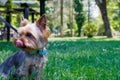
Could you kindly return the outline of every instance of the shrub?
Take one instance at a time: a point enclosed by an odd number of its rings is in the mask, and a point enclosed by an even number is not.
[[[86,36],[88,37],[92,37],[96,35],[97,35],[97,30],[98,32],[97,26],[93,23],[88,23],[90,24],[85,24],[83,27],[83,31]]]
[[[105,29],[103,24],[100,24],[98,28],[98,32],[97,35],[100,36],[104,36],[105,34]]]

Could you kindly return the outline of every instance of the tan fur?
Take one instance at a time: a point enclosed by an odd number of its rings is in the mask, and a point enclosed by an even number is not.
[[[50,35],[50,31],[48,27],[46,25],[46,21],[47,23],[45,15],[44,15],[35,22],[37,23],[29,23],[29,21],[25,19],[22,19],[21,23],[21,27],[19,27],[18,32],[19,36],[14,41],[15,46],[29,53],[30,53],[35,50],[39,50],[44,48],[48,42],[48,38]],[[31,55],[30,55],[27,57],[26,58],[24,62],[20,68],[19,69],[21,72],[20,74],[28,76],[29,75],[28,71],[26,72],[22,71],[24,72],[21,71],[24,67],[27,71],[28,70],[30,66],[31,66],[31,67],[36,69],[37,68],[39,69],[39,73],[40,75],[37,74],[36,76],[36,80],[39,80],[37,79],[42,78],[42,74],[43,68],[45,65],[47,60],[47,56],[44,55],[40,56],[39,54],[35,55],[37,54],[33,55],[35,54]],[[21,46],[16,46],[18,45],[17,43],[18,39],[23,45]]]
[[[41,36],[43,39],[43,40],[48,41],[48,37],[50,36],[50,31],[48,27],[44,30],[43,31],[43,32]]]
[[[45,16],[43,16],[37,20],[36,23],[29,23],[29,21],[25,19],[24,18],[22,22],[21,20],[21,24],[22,26],[18,29],[19,37],[20,38],[15,39],[14,44],[17,45],[15,44],[17,39],[20,39],[24,44],[26,48],[18,47],[24,50],[27,50],[28,52],[35,49],[39,49],[38,50],[44,47],[44,45],[45,47],[48,41],[48,37],[50,36],[50,31],[48,27],[46,25],[46,20]],[[26,34],[29,33],[33,36],[29,37],[26,37]]]
[[[22,17],[21,19],[20,26],[24,26],[28,24],[30,22],[28,20]]]

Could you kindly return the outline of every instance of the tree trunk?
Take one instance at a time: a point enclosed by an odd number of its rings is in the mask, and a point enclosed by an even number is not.
[[[70,26],[69,24],[70,28],[70,35],[72,38],[73,34],[73,2],[74,1],[70,0],[69,11],[69,22]]]
[[[90,22],[90,0],[88,0],[88,26]]]
[[[60,36],[63,37],[63,0],[60,0],[60,6],[61,4],[60,8],[61,12],[60,10],[61,17],[61,21],[60,32]]]
[[[105,28],[105,32],[107,36],[108,37],[112,37],[112,35],[110,25],[107,15],[107,13],[105,12],[100,13],[102,14],[102,18],[104,23]]]
[[[97,5],[98,5],[99,8],[101,13],[104,24],[106,36],[108,37],[112,37],[112,34],[109,21],[107,15],[106,1],[107,0],[100,0],[102,1],[98,0],[95,0]]]
[[[82,36],[81,35],[81,28],[83,28],[78,25],[78,37]]]

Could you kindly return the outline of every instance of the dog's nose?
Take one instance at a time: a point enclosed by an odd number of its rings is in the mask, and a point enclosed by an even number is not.
[[[24,45],[22,41],[18,39],[17,41],[16,39],[16,46],[19,47],[23,47]]]

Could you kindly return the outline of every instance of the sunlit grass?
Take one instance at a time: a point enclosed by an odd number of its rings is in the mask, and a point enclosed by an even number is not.
[[[114,38],[109,39],[104,37],[99,37],[89,38],[91,39],[84,37],[85,38],[80,38],[74,37],[76,38],[51,38],[49,39],[49,43],[47,47],[48,53],[48,57],[49,59],[46,66],[43,77],[44,80],[119,80],[120,78],[120,39],[118,38]],[[0,58],[1,56],[0,62],[1,62],[9,56],[13,54],[17,49],[15,48],[11,42],[2,42],[1,40],[0,45]]]

